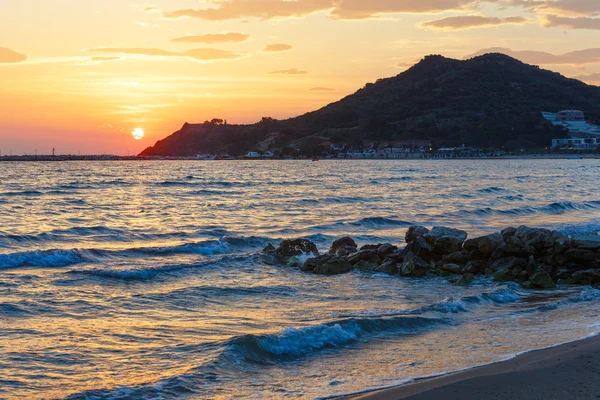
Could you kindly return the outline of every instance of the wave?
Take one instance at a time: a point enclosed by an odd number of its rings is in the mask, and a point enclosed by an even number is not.
[[[494,209],[489,207],[472,210],[462,210],[458,211],[458,214],[468,216],[472,215],[481,216],[494,215],[513,216],[539,214],[561,214],[570,212],[595,210],[600,208],[600,201],[591,201],[583,203],[565,202],[557,202],[542,206],[528,206],[519,208],[507,209]]]
[[[313,353],[320,350],[339,347],[358,340],[366,334],[377,334],[388,332],[398,334],[413,334],[421,330],[441,325],[451,325],[450,320],[417,316],[398,316],[394,317],[352,318],[324,324],[309,326],[301,328],[288,328],[278,334],[256,335],[247,335],[233,339],[226,346],[226,352],[232,352],[248,361],[261,363],[293,359]]]
[[[14,253],[0,254],[0,269],[23,267],[61,267],[88,262],[94,263],[103,258],[112,257],[126,257],[153,256],[176,254],[198,254],[206,256],[218,255],[246,248],[256,247],[266,244],[267,239],[259,237],[224,237],[217,240],[209,240],[172,246],[158,247],[139,247],[120,250],[92,249],[55,249],[40,251],[27,251]]]
[[[395,219],[392,217],[367,217],[355,222],[351,222],[349,225],[357,226],[370,227],[400,226],[407,226],[407,227],[411,225],[411,223],[406,221]]]
[[[4,269],[20,267],[63,267],[83,262],[86,258],[80,251],[75,249],[67,250],[63,250],[53,249],[55,250],[33,251],[29,251],[4,254],[0,254],[0,269]]]
[[[222,263],[227,262],[243,261],[248,259],[252,255],[245,255],[241,256],[223,256],[218,259],[200,263],[188,264],[175,264],[165,265],[158,267],[123,269],[102,269],[96,268],[74,269],[67,272],[70,274],[77,274],[110,279],[129,281],[146,281],[151,280],[159,275],[189,269],[196,269],[205,268],[211,266],[217,266]]]
[[[560,307],[585,302],[589,302],[594,301],[600,299],[600,290],[588,286],[586,287],[574,296],[565,299],[560,301],[544,305],[531,310],[527,310],[523,311],[525,313],[539,311],[549,311],[557,309]]]
[[[26,190],[22,191],[6,192],[0,193],[0,196],[13,197],[26,197],[39,196],[43,196],[44,194],[43,192],[35,190]]]
[[[483,193],[496,193],[505,191],[507,190],[500,187],[487,187],[489,188],[479,189],[478,192]]]

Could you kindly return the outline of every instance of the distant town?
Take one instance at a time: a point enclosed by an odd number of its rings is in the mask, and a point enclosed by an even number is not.
[[[383,143],[366,143],[363,148],[353,148],[346,144],[335,144],[329,141],[324,141],[318,145],[321,155],[317,157],[310,157],[305,155],[291,156],[284,154],[282,149],[259,150],[251,151],[240,157],[235,157],[228,154],[200,154],[189,157],[93,155],[8,155],[0,156],[0,161],[79,161],[144,160],[202,160],[206,161],[221,160],[237,160],[241,159],[252,160],[287,159],[346,159],[351,160],[364,159],[375,160],[412,159],[438,159],[515,157],[531,155],[554,155],[558,156],[569,154],[592,155],[600,149],[600,126],[586,122],[584,112],[577,110],[565,110],[555,113],[543,111],[543,117],[555,126],[559,126],[569,133],[567,137],[554,139],[545,152],[532,153],[523,148],[517,151],[508,152],[501,149],[484,149],[462,145],[458,147],[445,147],[434,149],[431,142],[422,140],[398,141]]]

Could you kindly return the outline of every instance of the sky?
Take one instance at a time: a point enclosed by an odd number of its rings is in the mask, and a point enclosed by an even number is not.
[[[184,122],[195,123],[219,117],[231,123],[253,123],[266,116],[283,119],[311,111],[353,93],[368,82],[401,73],[429,53],[461,59],[495,50],[591,84],[600,85],[600,0],[156,0],[146,3],[124,0],[23,0],[3,2],[0,17],[0,154],[50,154],[55,147],[57,154],[135,154],[182,127]],[[139,128],[146,133],[137,141],[132,132],[139,138]]]

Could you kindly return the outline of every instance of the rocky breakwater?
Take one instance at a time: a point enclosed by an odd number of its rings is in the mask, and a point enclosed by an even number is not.
[[[499,233],[468,239],[467,232],[445,227],[434,227],[430,230],[421,226],[412,226],[406,233],[404,246],[397,246],[389,243],[366,245],[359,248],[352,238],[344,237],[335,241],[326,254],[320,254],[315,244],[305,239],[285,240],[277,248],[270,244],[260,253],[266,262],[299,268],[303,271],[323,275],[335,275],[357,270],[390,274],[414,278],[441,276],[456,284],[467,285],[478,275],[489,276],[499,282],[515,281],[525,288],[550,289],[559,284],[575,284],[600,285],[600,235],[580,235],[568,236],[556,231],[522,226],[518,228],[508,228]]]

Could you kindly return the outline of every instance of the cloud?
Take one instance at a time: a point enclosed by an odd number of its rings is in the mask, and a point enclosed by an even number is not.
[[[265,52],[281,52],[288,51],[294,48],[293,47],[293,46],[286,44],[273,44],[269,45],[266,45],[262,51]]]
[[[327,87],[314,87],[310,89],[309,90],[309,91],[314,92],[331,92],[335,91],[335,89]]]
[[[28,57],[22,54],[7,48],[4,48],[0,47],[0,63],[20,63],[26,61],[27,61]]]
[[[278,70],[266,73],[269,75],[299,75],[306,74],[309,72],[301,70],[299,70],[294,68],[292,69],[282,70]]]
[[[533,2],[535,11],[543,11],[561,15],[573,15],[588,16],[600,14],[600,2],[597,0],[559,0],[549,1],[548,0],[541,2]]]
[[[475,28],[496,26],[510,24],[524,24],[529,22],[528,18],[520,17],[509,17],[503,18],[472,15],[460,16],[449,17],[437,20],[428,21],[421,24],[421,27],[446,30],[461,30]]]
[[[228,60],[233,59],[238,59],[243,57],[242,55],[223,50],[206,48],[200,49],[193,49],[182,52],[173,52],[165,50],[149,48],[122,48],[100,47],[86,50],[89,52],[116,53],[122,54],[141,55],[153,57],[173,57],[186,58],[201,61]]]
[[[548,15],[543,23],[543,27],[555,27],[569,29],[579,29],[596,30],[600,30],[600,18],[580,17],[570,18],[572,17],[564,17],[553,15]]]
[[[249,39],[250,35],[244,33],[228,32],[227,33],[207,34],[194,35],[190,34],[184,36],[171,39],[172,42],[181,43],[206,43],[210,44],[219,43],[236,43],[243,42]]]
[[[143,10],[152,13],[159,13],[165,19],[194,18],[216,21],[246,18],[252,17],[267,20],[276,18],[297,17],[304,17],[312,13],[329,11],[331,17],[338,19],[360,19],[375,18],[382,14],[405,13],[426,13],[464,10],[480,0],[293,0],[212,0],[213,7],[194,9],[180,9],[169,11],[161,11],[153,7],[147,7]]]
[[[481,50],[464,58],[468,59],[488,53],[500,53],[505,54],[529,64],[540,65],[570,65],[579,66],[587,64],[600,63],[600,48],[593,48],[556,55],[550,53],[537,51],[515,51],[505,48],[490,48]]]
[[[94,57],[91,57],[90,61],[113,61],[120,60],[120,57],[99,56],[98,56]]]
[[[600,83],[600,73],[594,73],[592,74],[587,75],[583,75],[575,76],[574,78],[582,81],[590,83],[590,82],[595,83]]]

